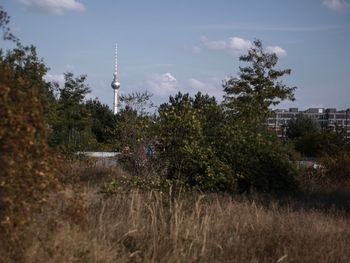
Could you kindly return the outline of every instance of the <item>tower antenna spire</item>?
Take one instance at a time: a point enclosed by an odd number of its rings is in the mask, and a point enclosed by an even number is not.
[[[115,51],[115,70],[112,83],[111,82],[111,86],[114,91],[114,95],[113,110],[114,114],[117,114],[118,112],[118,93],[120,86],[118,71],[118,59],[117,55],[118,47],[116,42]]]
[[[118,75],[118,45],[116,42],[115,47],[115,73],[113,74]]]

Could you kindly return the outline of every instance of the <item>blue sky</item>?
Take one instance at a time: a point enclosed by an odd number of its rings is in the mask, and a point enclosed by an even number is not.
[[[198,91],[206,92],[217,97],[222,96],[222,80],[229,76],[236,76],[240,62],[239,55],[245,52],[255,38],[261,39],[267,50],[276,52],[280,57],[278,68],[292,68],[292,74],[283,80],[288,84],[297,87],[295,103],[285,102],[278,107],[298,107],[302,109],[310,107],[336,107],[340,109],[350,108],[350,0],[213,0],[179,0],[175,1],[159,0],[138,1],[110,0],[99,1],[85,0],[4,0],[2,4],[11,17],[11,28],[24,44],[32,44],[36,46],[39,54],[50,68],[47,78],[61,80],[63,72],[71,71],[77,74],[87,74],[93,97],[97,97],[104,103],[112,106],[113,94],[110,85],[113,76],[115,43],[118,42],[121,93],[147,90],[153,94],[156,104],[167,100],[169,95],[178,91],[194,93]]]

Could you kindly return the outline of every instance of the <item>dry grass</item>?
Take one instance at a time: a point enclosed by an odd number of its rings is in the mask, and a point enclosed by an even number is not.
[[[222,194],[178,193],[154,191],[126,191],[114,193],[108,198],[98,193],[104,183],[127,174],[118,168],[97,166],[93,163],[76,164],[65,167],[66,175],[66,188],[58,193],[52,194],[41,214],[35,216],[23,236],[23,261],[29,263],[64,262],[80,263],[91,262],[257,262],[350,262],[350,191],[335,195],[331,193],[309,193],[281,200],[261,196],[254,198],[234,197]],[[5,262],[19,262],[15,261],[3,260]]]
[[[179,194],[175,196],[167,195],[160,192],[146,192],[132,191],[128,193],[114,195],[107,199],[99,195],[94,187],[82,187],[79,195],[68,189],[52,198],[55,206],[46,210],[29,229],[34,241],[27,245],[25,256],[26,262],[197,262],[350,262],[350,221],[346,214],[335,210],[330,211],[296,208],[298,205],[291,203],[281,206],[272,201],[268,204],[262,205],[250,200],[236,200],[229,196],[219,195]]]

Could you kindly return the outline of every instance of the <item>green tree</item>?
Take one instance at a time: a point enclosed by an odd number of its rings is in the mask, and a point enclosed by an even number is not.
[[[180,180],[190,187],[195,187],[204,190],[216,191],[219,190],[228,190],[227,175],[229,172],[229,166],[220,160],[217,156],[216,152],[217,148],[216,142],[219,138],[215,136],[215,122],[221,120],[218,118],[214,118],[220,115],[220,108],[214,98],[207,95],[197,94],[194,99],[187,94],[178,93],[175,97],[171,96],[168,103],[162,104],[159,109],[159,117],[157,123],[157,138],[160,145],[159,153],[159,157],[162,163],[164,163],[167,178]]]
[[[333,130],[324,129],[319,132],[315,133],[310,133],[298,138],[294,139],[295,147],[297,150],[306,156],[310,157],[314,157],[335,156],[341,152],[350,152],[350,146],[349,141],[344,138],[344,134],[341,130],[337,130],[333,131]]]
[[[123,106],[119,113],[117,114],[116,135],[120,145],[118,146],[121,148],[129,147],[132,152],[141,146],[139,145],[146,143],[152,139],[152,128],[154,121],[154,117],[151,113],[151,109],[153,108],[153,104],[151,100],[152,95],[146,91],[144,92],[139,92],[123,95],[119,98]]]
[[[4,10],[2,6],[0,6],[0,28],[2,29],[3,33],[3,40],[8,40],[14,42],[18,45],[21,45],[19,40],[11,31],[9,26],[8,25],[10,21],[10,17],[6,11]]]
[[[65,150],[71,151],[88,150],[96,146],[96,140],[92,133],[91,128],[92,125],[90,116],[85,104],[85,96],[90,92],[90,88],[86,84],[86,74],[78,77],[74,77],[73,73],[67,72],[69,73],[65,73],[65,82],[63,86],[58,88],[59,99],[57,103],[56,118],[52,126],[52,131],[49,141],[51,145],[56,146],[61,145],[65,147]]]
[[[308,116],[305,114],[299,114],[295,116],[297,117],[291,119],[288,124],[287,127],[286,135],[291,139],[294,144],[296,150],[303,155],[309,157],[316,157],[319,153],[322,142],[320,142],[320,136],[321,128],[319,122],[313,117]]]
[[[97,99],[91,100],[86,101],[86,107],[89,113],[92,123],[91,130],[100,146],[98,147],[103,149],[107,147],[107,148],[112,149],[115,147],[115,139],[116,133],[115,135],[116,125],[116,117],[111,110],[107,105],[103,104]]]
[[[153,95],[147,91],[142,91],[144,92],[133,92],[129,94],[121,95],[120,97],[120,101],[124,106],[124,108],[132,109],[132,110],[136,111],[139,116],[144,116],[149,114],[151,110],[155,107],[151,99]]]
[[[277,105],[284,99],[294,100],[294,91],[297,87],[289,87],[278,79],[291,73],[291,69],[278,70],[274,69],[278,61],[278,56],[274,53],[269,53],[264,51],[261,40],[255,40],[252,47],[248,50],[248,54],[240,56],[240,61],[251,63],[252,66],[240,67],[239,78],[232,77],[225,81],[223,86],[225,92],[224,101],[227,108],[234,116],[241,116],[243,119],[248,120],[263,122],[267,119],[270,113],[268,108],[272,105]]]
[[[344,133],[340,130],[335,130],[335,131],[327,129],[321,131],[318,135],[318,156],[327,155],[331,155],[329,156],[335,155],[340,152],[342,151],[346,151],[350,152],[350,141],[344,137]]]
[[[121,103],[123,106],[120,111],[116,116],[115,140],[117,148],[125,153],[119,160],[123,167],[133,174],[137,175],[153,173],[153,165],[146,155],[146,149],[150,149],[154,143],[154,133],[153,128],[155,120],[155,116],[151,112],[153,105],[151,98],[153,96],[146,91],[144,92],[138,92],[120,96]]]
[[[294,100],[294,93],[295,87],[289,87],[279,80],[282,76],[291,74],[291,69],[277,70],[274,69],[278,61],[277,55],[268,53],[264,51],[261,41],[255,40],[252,47],[248,50],[248,54],[240,56],[240,61],[247,62],[252,65],[240,68],[239,77],[232,77],[225,81],[223,85],[225,93],[224,98],[225,113],[227,114],[228,124],[227,136],[225,138],[227,145],[225,152],[225,158],[230,165],[234,173],[235,180],[240,191],[248,191],[253,188],[258,191],[265,192],[280,192],[294,187],[293,178],[295,171],[289,162],[288,157],[288,151],[285,146],[274,136],[267,131],[265,123],[270,114],[269,107],[275,105],[286,99]]]
[[[308,134],[312,134],[319,133],[321,129],[319,122],[313,117],[308,116],[304,114],[299,114],[294,118],[293,118],[288,122],[286,134],[290,139],[292,139],[304,136]]]
[[[345,138],[342,130],[334,130],[323,129],[319,133],[307,134],[301,137],[294,139],[295,147],[306,156],[316,157],[318,162],[325,168],[314,172],[318,173],[322,171],[322,176],[318,178],[316,173],[314,178],[317,178],[319,186],[323,187],[325,186],[330,189],[332,188],[343,187],[343,184],[349,181],[350,177],[350,141]]]

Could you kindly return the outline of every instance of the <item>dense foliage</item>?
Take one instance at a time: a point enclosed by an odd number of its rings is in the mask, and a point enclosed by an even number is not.
[[[288,122],[286,134],[288,137],[292,139],[302,137],[309,134],[312,134],[320,132],[321,128],[319,122],[313,117],[308,116],[304,114],[298,114]]]
[[[288,122],[286,133],[286,136],[294,142],[295,149],[299,152],[304,156],[309,157],[315,157],[320,154],[321,150],[320,138],[321,128],[319,122],[313,117],[309,116],[305,114],[298,114]]]
[[[38,58],[34,47],[24,47],[17,43],[17,47],[4,54],[0,50],[0,168],[0,262],[5,251],[16,256],[20,230],[28,222],[32,211],[39,209],[46,200],[47,195],[57,184],[54,167],[55,159],[50,152],[46,144],[47,136],[47,127],[43,115],[43,110],[40,98],[40,92],[46,85],[42,79],[46,72],[46,68],[42,61]],[[7,14],[0,7],[0,26],[4,26],[3,21],[7,21]],[[13,39],[11,34],[5,31],[4,39]]]
[[[116,143],[115,136],[116,123],[116,119],[113,113],[107,105],[103,104],[97,99],[91,99],[86,102],[86,107],[88,112],[91,119],[91,130],[94,135],[96,139],[97,143],[103,144],[107,146],[112,145]]]
[[[278,56],[274,53],[269,53],[264,51],[261,40],[255,40],[253,46],[249,49],[247,54],[240,57],[240,61],[250,63],[250,66],[240,67],[239,76],[230,78],[224,82],[225,100],[225,104],[233,116],[237,117],[241,117],[246,120],[250,120],[257,123],[261,123],[266,120],[270,113],[269,108],[270,106],[279,104],[284,99],[294,100],[294,91],[297,87],[289,87],[279,80],[282,76],[291,74],[291,69],[278,70],[274,69],[278,61]]]
[[[291,73],[291,69],[275,70],[279,57],[264,51],[261,41],[256,40],[246,55],[240,57],[240,61],[250,63],[245,67],[240,67],[239,74],[224,81],[223,88],[225,93],[223,102],[219,103],[216,98],[199,92],[193,96],[180,93],[170,96],[169,101],[156,108],[151,101],[152,95],[147,92],[138,92],[121,96],[122,107],[116,115],[96,98],[87,100],[90,91],[86,75],[76,76],[70,72],[65,73],[64,83],[47,82],[44,77],[48,69],[38,56],[34,46],[25,47],[10,31],[8,14],[0,7],[0,27],[3,32],[3,39],[12,42],[16,47],[6,52],[0,49],[0,249],[0,262],[5,258],[20,259],[20,230],[28,223],[33,212],[41,209],[49,194],[63,182],[69,181],[73,186],[76,181],[65,177],[57,170],[58,153],[64,153],[71,157],[80,151],[102,150],[121,152],[117,165],[132,175],[116,178],[100,190],[106,194],[120,193],[122,189],[138,188],[143,190],[170,191],[181,189],[208,192],[251,193],[289,193],[297,188],[297,179],[304,177],[340,184],[350,179],[350,144],[342,131],[321,130],[316,120],[300,114],[288,124],[287,138],[281,139],[267,129],[267,119],[271,113],[269,108],[286,99],[294,100],[294,87],[287,87],[280,78]],[[296,169],[295,161],[296,151],[303,157],[316,157],[320,168],[307,169],[305,174]],[[84,208],[76,201],[69,212],[74,220],[78,220]],[[67,173],[73,177],[74,170]]]
[[[39,204],[42,200],[44,190],[50,187],[53,182],[53,176],[50,168],[48,150],[46,144],[46,129],[42,114],[41,106],[38,97],[38,87],[40,83],[36,83],[32,77],[25,74],[17,75],[17,71],[24,68],[15,68],[6,61],[14,53],[10,53],[7,57],[0,56],[0,116],[1,120],[0,125],[0,147],[1,151],[0,162],[0,215],[2,234],[6,233],[2,227],[6,227],[10,232],[12,228],[22,224],[25,216],[33,203]],[[23,60],[28,59],[28,63],[37,62],[28,57],[33,56],[33,50],[26,51],[22,50],[24,53],[23,57],[19,57],[13,62],[17,65],[22,64]],[[38,69],[36,74],[41,74]]]
[[[65,73],[65,81],[63,87],[57,86],[57,91],[59,92],[57,101],[55,101],[55,117],[50,124],[51,128],[50,138],[49,136],[50,145],[60,145],[65,147],[65,150],[72,151],[76,151],[92,147],[95,142],[95,138],[92,134],[91,127],[92,126],[90,117],[84,101],[85,97],[90,91],[89,87],[85,84],[86,76],[74,77],[73,73]]]
[[[218,188],[226,189],[229,184],[225,181],[230,179],[226,175],[230,173],[229,165],[221,161],[217,152],[216,141],[220,138],[213,132],[220,127],[215,127],[215,122],[220,122],[220,116],[223,121],[223,113],[214,98],[198,93],[194,99],[187,94],[178,93],[175,97],[170,97],[170,101],[160,106],[159,111],[159,117],[157,123],[157,138],[159,141],[159,158],[164,164],[166,171],[166,176],[172,179],[183,179],[185,183],[191,187],[198,187],[203,190],[219,190]]]
[[[239,60],[251,63],[251,66],[241,67],[239,77],[226,80],[224,84],[225,98],[223,105],[219,105],[214,98],[199,93],[193,99],[187,94],[179,94],[170,98],[169,102],[160,106],[158,124],[158,137],[161,147],[159,154],[166,167],[166,175],[170,178],[182,178],[186,184],[200,188],[201,190],[228,191],[238,190],[242,192],[249,192],[253,190],[261,192],[281,192],[293,189],[295,185],[294,178],[296,172],[290,160],[290,149],[273,135],[268,132],[265,126],[266,121],[269,115],[269,106],[278,104],[283,99],[293,99],[293,89],[283,84],[278,78],[286,74],[290,74],[290,70],[274,70],[277,60],[277,55],[264,52],[261,41],[255,41],[253,47]]]

